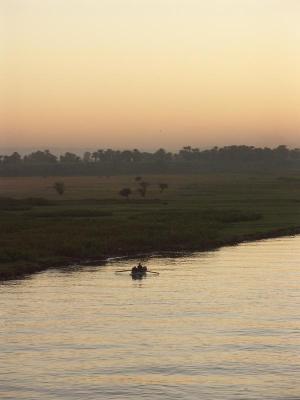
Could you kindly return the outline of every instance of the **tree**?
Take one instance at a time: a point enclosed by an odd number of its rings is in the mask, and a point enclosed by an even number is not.
[[[91,160],[91,153],[92,152],[86,151],[83,156],[83,159],[84,163],[89,163]]]
[[[57,193],[61,196],[64,194],[65,190],[65,186],[64,182],[56,182],[55,181],[54,186],[53,186]]]
[[[153,155],[155,159],[155,160],[160,161],[165,161],[167,158],[167,154],[165,150],[161,148],[160,149],[156,151]]]
[[[24,157],[24,161],[28,163],[42,164],[46,163],[56,163],[57,161],[57,157],[54,155],[48,150],[42,151],[38,150]]]
[[[3,157],[3,162],[6,164],[13,164],[20,163],[21,161],[21,157],[19,153],[15,152],[8,156],[0,156]]]
[[[143,197],[145,197],[147,192],[147,190],[150,184],[148,182],[144,181],[140,181],[139,183],[140,187],[138,189],[139,194]]]
[[[159,185],[158,185],[160,189],[160,191],[161,193],[169,187],[168,184],[164,183],[159,183]]]
[[[133,158],[132,151],[129,150],[126,150],[122,151],[119,155],[119,156],[121,160],[122,161],[129,162],[133,162]]]
[[[98,155],[99,157],[98,151],[94,152],[91,154],[91,157],[94,161],[95,162],[99,161],[98,160]]]
[[[129,197],[132,193],[131,189],[129,188],[124,188],[120,190],[119,195],[128,199]]]
[[[134,149],[132,153],[133,159],[134,162],[138,162],[141,161],[142,157],[142,155],[138,149]]]
[[[63,163],[76,163],[80,162],[80,157],[75,154],[70,152],[66,152],[65,154],[60,156],[60,162]]]

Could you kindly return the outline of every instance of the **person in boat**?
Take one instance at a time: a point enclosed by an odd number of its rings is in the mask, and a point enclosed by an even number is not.
[[[146,273],[147,272],[147,268],[146,266],[142,266],[142,265],[140,262],[137,267],[138,271],[138,272],[142,273]]]
[[[132,273],[132,275],[134,275],[138,273],[138,269],[137,266],[134,266],[131,271]]]
[[[142,266],[142,265],[140,262],[138,265],[133,267],[132,270],[132,274],[143,274],[147,272],[147,268],[146,266]]]

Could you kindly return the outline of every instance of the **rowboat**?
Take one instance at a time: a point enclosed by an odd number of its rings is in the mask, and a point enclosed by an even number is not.
[[[132,279],[141,279],[147,275],[147,271],[134,271],[136,272],[131,272]]]
[[[133,268],[129,270],[127,269],[114,271],[117,273],[130,272],[132,279],[142,279],[142,278],[147,276],[148,273],[152,274],[159,275],[159,272],[153,271],[151,271],[145,267],[142,268],[144,269]]]

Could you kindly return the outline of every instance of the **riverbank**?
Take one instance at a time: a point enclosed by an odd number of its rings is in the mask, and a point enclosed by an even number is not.
[[[244,242],[300,233],[300,187],[292,177],[240,175],[235,174],[213,175],[157,176],[147,176],[142,178],[149,183],[146,196],[142,197],[137,193],[135,177],[65,178],[66,192],[64,196],[58,196],[53,189],[54,178],[5,179],[0,182],[0,187],[5,197],[0,198],[0,280],[12,279],[53,267],[60,268],[67,265],[104,262],[107,258],[116,256],[125,257],[136,257],[142,254],[152,254],[177,253],[213,250],[226,245],[233,245]],[[131,187],[133,194],[130,199],[122,198],[118,193],[122,187]],[[169,186],[163,193],[159,189],[158,182],[165,182]]]
[[[222,241],[203,245],[196,248],[174,249],[176,248],[162,250],[158,252],[154,249],[149,253],[117,253],[104,256],[100,256],[88,259],[81,259],[75,258],[67,259],[63,259],[59,261],[34,263],[29,263],[0,265],[0,282],[11,280],[19,279],[35,273],[41,272],[48,269],[58,269],[71,267],[75,265],[80,266],[103,265],[109,260],[116,258],[123,259],[137,258],[146,259],[154,255],[159,256],[178,257],[192,253],[197,252],[213,251],[226,246],[235,246],[247,242],[253,242],[263,240],[288,236],[292,236],[300,234],[300,227],[294,227],[296,228],[284,229],[280,229],[269,232],[252,235],[247,235],[237,238]]]

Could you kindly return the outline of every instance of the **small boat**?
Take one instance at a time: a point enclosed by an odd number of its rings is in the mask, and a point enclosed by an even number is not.
[[[144,267],[143,269],[135,269],[137,270],[132,269],[131,272],[132,279],[141,279],[147,275],[147,268]]]
[[[130,272],[132,279],[142,279],[142,278],[147,276],[148,273],[152,274],[159,275],[159,272],[149,270],[147,267],[143,267],[137,268],[139,267],[133,267],[133,268],[129,270],[128,269],[122,270],[118,270],[114,272],[117,273]]]

